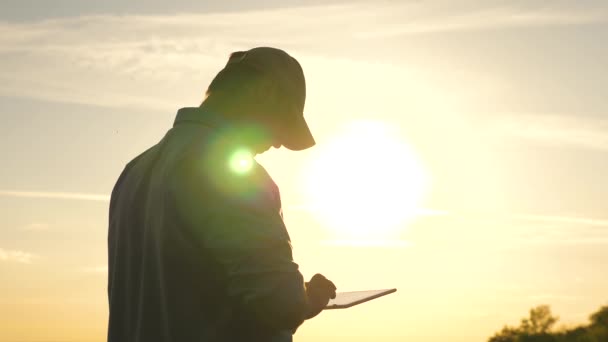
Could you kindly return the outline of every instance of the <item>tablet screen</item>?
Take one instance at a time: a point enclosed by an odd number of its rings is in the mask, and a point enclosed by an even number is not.
[[[383,289],[381,290],[370,290],[362,291],[342,292],[338,292],[335,299],[330,300],[328,304],[325,309],[333,309],[346,308],[383,296],[391,293],[396,292],[396,289]]]

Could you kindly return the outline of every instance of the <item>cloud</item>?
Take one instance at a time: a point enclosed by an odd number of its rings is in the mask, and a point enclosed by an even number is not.
[[[571,216],[544,214],[485,212],[474,212],[452,211],[444,216],[437,216],[422,226],[428,231],[432,231],[434,241],[439,235],[442,240],[451,243],[458,241],[466,243],[474,243],[480,246],[491,246],[491,248],[508,248],[541,245],[608,245],[608,219],[596,217]]]
[[[31,198],[54,199],[78,200],[93,201],[98,201],[107,202],[110,200],[110,196],[101,194],[79,193],[57,192],[36,192],[18,191],[0,190],[0,196],[16,197]]]
[[[521,243],[530,244],[567,244],[571,245],[584,244],[608,244],[608,220],[600,218],[551,215],[520,214],[511,216],[512,221],[506,221],[516,227],[516,237]]]
[[[174,104],[184,97],[184,84],[200,84],[200,88],[186,93],[201,99],[205,84],[225,63],[228,55],[231,51],[259,45],[278,45],[290,50],[305,45],[313,46],[325,38],[319,36],[323,28],[316,28],[315,21],[323,21],[322,26],[337,25],[330,20],[332,14],[338,16],[343,7],[329,6],[325,7],[239,13],[156,16],[97,16],[49,20],[30,23],[0,23],[0,60],[4,66],[0,73],[0,93],[9,96],[32,97],[48,100],[82,103],[105,106],[119,106],[149,109],[173,109]],[[311,19],[320,15],[322,19]]]
[[[0,23],[0,95],[116,107],[132,107],[161,110],[173,110],[176,103],[202,99],[205,85],[224,63],[229,52],[258,45],[271,45],[280,46],[301,56],[320,56],[330,54],[344,58],[356,54],[360,45],[370,39],[385,38],[387,44],[397,44],[399,35],[545,25],[574,25],[606,19],[603,12],[566,7],[562,8],[534,8],[513,4],[509,7],[490,2],[477,3],[475,8],[454,5],[448,1],[430,2],[376,2],[225,13],[158,15],[145,16],[133,15],[109,15],[66,18],[20,23]],[[192,89],[192,84],[200,84],[200,89]]]
[[[40,231],[49,229],[49,224],[45,223],[31,223],[29,224],[24,226],[20,229],[27,231]]]
[[[13,262],[21,263],[26,264],[30,264],[36,256],[30,253],[22,251],[16,250],[7,250],[0,247],[0,261]]]
[[[516,139],[556,146],[572,146],[582,148],[600,150],[608,150],[608,119],[576,115],[523,115],[505,115],[491,124],[488,130],[492,135],[489,139]]]
[[[514,215],[515,218],[520,219],[540,222],[569,224],[580,225],[596,226],[601,227],[608,227],[608,219],[601,219],[581,217],[565,216],[541,215]]]
[[[544,293],[540,294],[533,294],[528,296],[527,295],[528,299],[540,302],[547,301],[579,301],[584,298],[583,297],[563,294],[547,293]]]
[[[604,13],[591,10],[575,10],[571,8],[555,9],[532,9],[512,7],[481,7],[464,13],[458,12],[435,16],[429,13],[421,19],[408,18],[397,24],[385,24],[377,29],[359,33],[355,36],[362,38],[387,38],[396,36],[448,32],[474,31],[481,30],[549,26],[577,25],[607,20]]]
[[[97,266],[91,266],[82,268],[81,271],[85,273],[96,274],[107,274],[108,270],[108,269],[107,265],[101,265]]]
[[[334,240],[330,240],[322,241],[322,245],[328,247],[339,247],[362,248],[404,248],[413,246],[410,241],[391,239],[376,240],[372,239],[338,239]]]
[[[312,204],[301,204],[299,205],[288,205],[283,209],[287,211],[300,212],[314,212],[326,210],[323,208],[321,208]],[[418,208],[414,210],[416,216],[439,216],[446,215],[449,213],[444,210],[425,208]]]

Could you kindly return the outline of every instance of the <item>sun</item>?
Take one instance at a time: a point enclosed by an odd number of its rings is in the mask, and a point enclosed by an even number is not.
[[[420,205],[429,184],[427,173],[415,153],[391,126],[381,122],[369,121],[358,121],[345,126],[333,139],[322,146],[313,157],[306,173],[305,190],[310,206],[318,219],[339,239],[370,239],[375,240],[390,239],[399,233],[406,224],[420,212]]]

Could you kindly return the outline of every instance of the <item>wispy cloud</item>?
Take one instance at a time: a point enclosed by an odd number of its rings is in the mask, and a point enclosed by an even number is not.
[[[579,225],[583,225],[603,227],[608,227],[608,219],[601,219],[582,217],[566,216],[544,215],[531,215],[514,215],[515,219],[520,219],[534,221],[553,223],[558,223]]]
[[[209,80],[225,60],[228,52],[258,45],[277,45],[303,56],[336,55],[346,58],[356,52],[361,40],[381,38],[395,39],[404,34],[418,34],[546,25],[573,25],[606,19],[605,11],[581,9],[574,6],[558,8],[536,8],[520,3],[502,3],[490,1],[476,4],[475,9],[468,6],[455,6],[450,1],[420,2],[374,2],[228,13],[182,14],[163,16],[113,15],[66,18],[23,23],[0,23],[0,57],[3,67],[0,71],[0,94],[106,106],[127,106],[150,109],[173,109],[174,103],[202,97],[203,89],[185,89],[185,84],[200,84]]]
[[[311,212],[326,211],[326,208],[322,208],[313,204],[295,204],[291,205],[286,205],[284,210],[288,211],[299,212]],[[426,208],[415,208],[413,214],[416,216],[439,216],[446,215],[449,213],[445,210]]]
[[[21,229],[27,231],[41,231],[49,229],[50,225],[46,223],[31,223],[22,227]]]
[[[412,246],[412,243],[409,241],[393,239],[373,240],[375,239],[337,239],[333,240],[327,240],[322,242],[322,246],[333,247],[338,247],[361,248],[404,248]]]
[[[452,32],[497,29],[549,26],[576,25],[606,20],[606,13],[590,10],[578,10],[570,8],[555,9],[553,8],[531,9],[523,7],[487,7],[479,6],[479,8],[463,12],[457,11],[437,16],[428,13],[420,19],[414,16],[406,17],[401,23],[391,23],[381,24],[379,28],[356,34],[361,38],[385,38],[403,35],[424,34],[429,33]]]
[[[108,269],[107,265],[100,265],[96,266],[90,266],[82,268],[81,271],[85,273],[96,274],[107,274],[108,270]]]
[[[529,299],[532,300],[541,302],[546,301],[578,301],[582,299],[582,297],[580,296],[569,295],[565,294],[547,293],[544,293],[540,294],[533,294],[528,296]]]
[[[491,124],[488,130],[489,134],[494,135],[490,139],[498,138],[517,139],[549,145],[562,146],[566,145],[589,149],[604,150],[608,150],[608,120],[603,118],[594,118],[586,116],[568,115],[530,115],[520,114],[518,115],[505,115]]]
[[[447,219],[459,219],[485,221],[493,219],[509,222],[551,223],[564,224],[598,226],[608,226],[608,218],[593,217],[587,216],[577,216],[557,215],[549,213],[512,213],[501,211],[459,211],[455,210],[450,212],[445,211],[444,215],[448,215]]]
[[[521,243],[530,244],[567,244],[571,245],[584,244],[608,244],[608,219],[589,217],[579,217],[573,216],[551,215],[520,214],[511,216],[513,220],[513,225],[517,230],[517,238]]]
[[[468,243],[475,242],[495,248],[507,248],[536,245],[608,245],[608,219],[600,217],[566,216],[562,215],[492,212],[463,212],[453,211],[446,215],[433,218],[428,222],[422,222],[426,230],[434,231],[434,236],[441,236],[442,240],[453,242],[460,241]]]
[[[79,193],[59,192],[38,192],[18,191],[0,190],[0,196],[15,197],[30,198],[53,199],[77,200],[94,201],[99,201],[106,202],[110,200],[110,196],[102,194]]]
[[[0,247],[0,261],[13,262],[28,264],[30,264],[36,256],[33,254],[27,252],[16,250],[7,250]]]

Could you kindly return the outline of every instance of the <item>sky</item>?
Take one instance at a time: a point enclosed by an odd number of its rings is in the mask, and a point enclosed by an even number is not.
[[[350,309],[325,312],[299,329],[294,341],[463,341],[484,341],[505,324],[516,324],[532,306],[548,303],[566,325],[585,324],[589,314],[608,303],[608,201],[608,103],[605,98],[608,81],[608,5],[603,1],[230,1],[58,1],[0,0],[0,185],[0,342],[104,341],[107,326],[106,255],[108,196],[125,163],[162,138],[179,108],[198,105],[209,82],[224,65],[230,52],[261,46],[281,47],[299,60],[307,78],[306,117],[318,143],[313,149],[297,153],[279,149],[258,157],[281,188],[285,218],[294,246],[294,256],[306,278],[321,271],[342,290],[397,287],[397,293]]]

